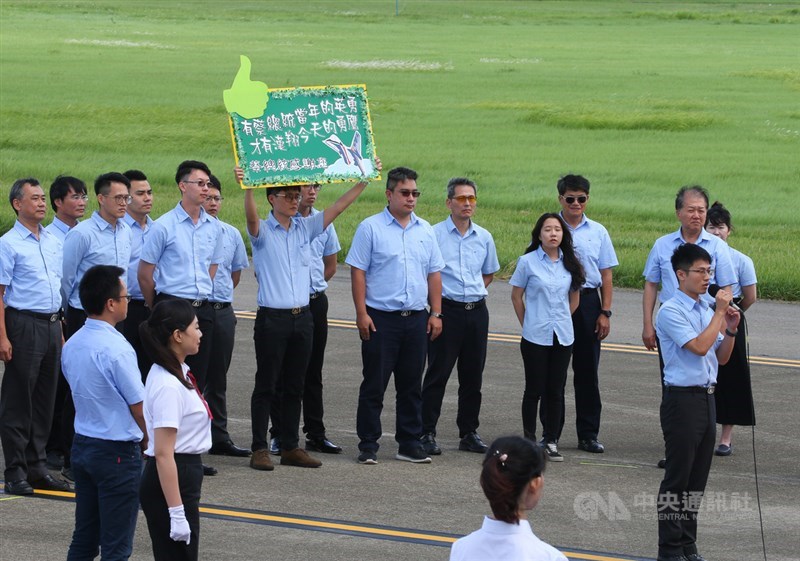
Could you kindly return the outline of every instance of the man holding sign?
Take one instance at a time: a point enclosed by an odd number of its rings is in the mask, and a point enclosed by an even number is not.
[[[255,385],[251,400],[252,447],[251,468],[270,472],[274,468],[269,455],[268,429],[271,401],[277,383],[282,389],[280,420],[281,465],[313,468],[321,466],[321,462],[298,447],[298,435],[305,374],[313,342],[313,319],[309,308],[311,244],[363,191],[369,182],[360,181],[323,212],[304,217],[297,214],[302,195],[300,186],[283,186],[267,188],[266,194],[272,209],[266,219],[260,219],[253,189],[245,191],[245,215],[253,252],[253,262],[258,284],[258,308],[254,330],[257,369]],[[236,168],[237,180],[242,181],[243,170]]]

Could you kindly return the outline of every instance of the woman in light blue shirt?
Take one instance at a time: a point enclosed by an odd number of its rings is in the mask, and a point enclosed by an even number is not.
[[[563,456],[558,452],[557,443],[561,431],[565,384],[574,336],[571,316],[579,304],[580,289],[585,279],[583,269],[574,251],[570,232],[558,214],[545,212],[538,220],[532,232],[532,240],[524,255],[520,257],[511,280],[513,306],[522,328],[521,352],[525,371],[525,388],[522,404],[523,429],[526,437],[536,441],[536,426],[537,410],[541,399],[544,418],[542,434],[548,458],[553,461],[563,461]]]

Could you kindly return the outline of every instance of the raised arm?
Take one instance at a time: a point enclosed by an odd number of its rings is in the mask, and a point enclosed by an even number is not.
[[[332,205],[325,209],[324,214],[324,223],[323,228],[326,228],[345,210],[357,199],[369,183],[367,180],[360,181],[338,199]],[[381,172],[382,166],[380,159],[376,157],[376,169]]]

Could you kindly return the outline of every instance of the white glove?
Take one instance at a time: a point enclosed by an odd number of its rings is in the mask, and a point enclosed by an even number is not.
[[[187,520],[185,516],[184,506],[182,504],[175,507],[168,507],[170,518],[170,538],[175,541],[184,541],[188,546],[190,542],[191,531]]]

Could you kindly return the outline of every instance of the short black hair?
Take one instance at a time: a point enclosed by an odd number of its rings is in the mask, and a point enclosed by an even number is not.
[[[215,188],[221,192],[221,184],[219,180],[215,175],[211,174],[209,176],[209,182],[211,187]]]
[[[732,219],[729,211],[720,201],[715,201],[707,211],[706,226],[710,225],[717,226],[726,225],[730,231],[732,228]]]
[[[418,176],[417,172],[412,169],[405,167],[397,167],[389,170],[387,177],[387,184],[386,186],[387,190],[394,191],[394,189],[398,183],[410,180],[416,180]]]
[[[455,195],[455,191],[456,187],[461,186],[467,186],[472,188],[475,195],[477,195],[477,187],[476,183],[472,180],[468,178],[464,177],[453,177],[448,181],[447,188],[447,198],[452,199]]]
[[[49,190],[49,196],[53,212],[57,211],[56,201],[61,201],[68,196],[71,191],[77,194],[87,194],[87,188],[85,182],[78,178],[64,175],[59,175],[52,183]]]
[[[108,172],[97,177],[94,183],[94,190],[96,195],[102,194],[106,195],[110,189],[111,183],[115,182],[123,184],[130,190],[130,182],[126,176],[118,172]]]
[[[211,172],[207,165],[204,162],[192,160],[187,160],[178,165],[175,177],[176,184],[177,184],[184,180],[194,170],[199,170],[204,172],[210,176]]]
[[[129,181],[147,181],[148,179],[146,175],[141,171],[136,169],[132,169],[124,172],[123,171],[123,175],[128,178]]]
[[[692,193],[705,199],[706,207],[708,209],[709,201],[708,191],[703,187],[699,185],[691,185],[689,186],[684,186],[680,188],[676,195],[675,206],[676,211],[682,209],[684,202],[685,195],[688,193]]]
[[[19,215],[17,209],[13,207],[13,200],[22,200],[24,187],[27,183],[33,186],[40,186],[39,180],[30,177],[28,178],[22,178],[15,181],[12,186],[9,192],[9,201],[15,214]]]
[[[696,261],[701,260],[711,264],[712,262],[712,257],[705,249],[695,244],[687,243],[679,246],[673,253],[671,260],[672,267],[674,272],[681,270],[688,270]]]
[[[92,267],[84,274],[79,285],[79,296],[81,304],[87,314],[96,316],[101,315],[105,307],[106,302],[110,299],[119,297],[122,289],[120,278],[125,272],[122,268],[110,265],[97,265]]]
[[[557,185],[558,194],[563,196],[567,190],[582,191],[588,195],[590,190],[590,182],[584,177],[580,175],[568,174],[559,179]]]

